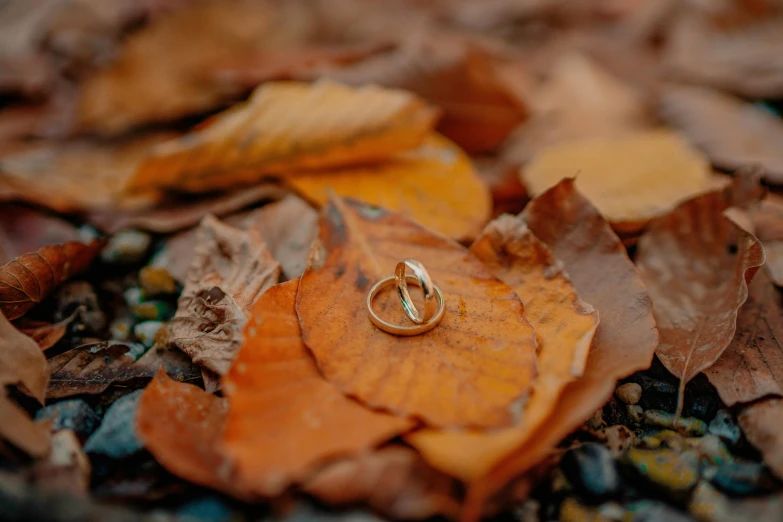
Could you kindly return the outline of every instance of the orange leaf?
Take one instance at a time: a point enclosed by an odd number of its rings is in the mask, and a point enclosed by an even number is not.
[[[5,397],[4,388],[8,385],[20,385],[21,389],[43,404],[50,374],[47,362],[41,350],[34,340],[19,331],[0,312],[0,397]]]
[[[327,202],[332,191],[341,196],[353,198],[399,212],[444,235],[459,240],[474,238],[490,216],[492,203],[490,192],[475,172],[468,157],[452,143],[436,134],[431,134],[420,148],[399,154],[382,163],[373,165],[290,176],[286,182],[305,197],[321,205]]]
[[[413,423],[404,419],[370,410],[341,394],[320,375],[311,355],[303,344],[295,307],[298,279],[271,287],[256,303],[245,331],[245,341],[223,382],[230,407],[223,439],[224,452],[235,462],[238,480],[256,493],[266,496],[278,495],[292,483],[300,480],[312,472],[315,466],[332,457],[352,454],[371,449],[375,445],[411,428]]]
[[[33,253],[24,255],[0,267],[0,313],[12,320],[20,317],[39,303],[54,289],[73,275],[87,269],[102,247],[103,241],[94,240],[87,244],[76,242],[67,242],[62,244],[46,246]]]
[[[249,498],[249,493],[230,477],[232,469],[228,460],[218,450],[220,437],[227,413],[226,401],[202,390],[196,386],[177,382],[171,379],[161,369],[142,393],[136,419],[136,427],[138,435],[145,447],[165,469],[177,476],[194,483],[216,489],[241,498]]]
[[[580,300],[567,276],[548,248],[531,233],[521,218],[505,215],[490,223],[470,249],[497,277],[513,288],[524,304],[527,317],[535,328],[539,344],[539,374],[535,380],[531,399],[526,407],[520,425],[508,429],[489,432],[472,431],[468,432],[422,430],[408,436],[406,440],[419,450],[431,465],[466,482],[474,481],[485,474],[508,454],[534,436],[536,428],[545,421],[554,407],[564,387],[582,374],[593,335],[598,325],[598,315],[592,307]]]
[[[734,337],[738,311],[748,296],[748,285],[765,259],[764,249],[759,241],[722,214],[730,205],[730,192],[716,190],[684,202],[670,214],[653,222],[639,241],[636,262],[653,300],[655,317],[661,336],[660,344],[656,350],[658,357],[670,372],[680,379],[680,408],[686,383],[700,372],[714,364]]]
[[[305,343],[313,352],[319,367],[327,379],[345,393],[355,396],[372,407],[382,408],[400,415],[420,417],[429,424],[437,426],[501,426],[515,423],[529,394],[534,376],[536,343],[533,330],[525,317],[522,304],[510,288],[492,276],[478,259],[461,246],[414,223],[399,214],[353,201],[336,198],[322,212],[320,241],[311,254],[311,265],[302,277],[297,298],[297,309]],[[377,329],[370,321],[365,304],[367,293],[374,282],[393,273],[396,263],[405,257],[414,257],[424,264],[443,293],[446,311],[442,322],[428,333],[412,337],[397,337]],[[394,293],[386,290],[375,299],[375,307],[384,319],[395,324],[405,324],[406,318]]]
[[[573,180],[565,180],[529,203],[522,216],[534,234],[549,247],[554,255],[563,265],[579,295],[598,310],[601,320],[597,328],[584,373],[581,377],[567,385],[550,415],[537,429],[533,438],[509,455],[486,476],[470,485],[463,519],[474,520],[480,515],[483,502],[514,478],[526,472],[547,456],[564,437],[583,423],[612,396],[617,379],[649,367],[658,338],[649,297],[640,277],[619,239],[593,206],[575,190]]]
[[[779,478],[783,478],[783,429],[783,400],[778,398],[772,398],[754,404],[746,408],[739,416],[739,422],[745,435],[750,442],[761,451],[765,462],[769,467]]]
[[[208,191],[256,181],[268,174],[279,174],[298,169],[312,169],[347,166],[385,159],[398,152],[418,146],[432,126],[438,112],[410,93],[369,86],[355,89],[330,82],[320,82],[312,85],[293,82],[273,82],[262,85],[245,104],[236,106],[223,113],[207,128],[161,146],[143,165],[128,185],[128,189],[161,188],[165,187],[194,192]]]
[[[49,425],[35,423],[29,416],[26,411],[18,406],[8,397],[5,389],[0,386],[0,440],[5,440],[34,457],[45,457],[49,452],[51,444],[51,437]]]
[[[15,325],[20,331],[34,340],[39,346],[42,351],[45,351],[58,343],[60,339],[64,336],[68,327],[76,318],[84,308],[79,307],[68,317],[56,323],[28,320],[24,318],[20,319]]]

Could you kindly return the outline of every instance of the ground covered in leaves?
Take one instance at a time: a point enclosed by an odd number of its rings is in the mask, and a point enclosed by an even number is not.
[[[783,506],[783,199],[778,195],[783,178],[783,4],[776,0],[731,0],[715,3],[644,0],[401,0],[0,0],[0,521],[188,520],[518,520],[526,522],[779,521]],[[440,324],[423,335],[399,338],[375,328],[366,311],[367,292],[405,257],[421,260],[442,292],[446,311]],[[386,291],[373,302],[384,321],[409,324],[395,292]]]

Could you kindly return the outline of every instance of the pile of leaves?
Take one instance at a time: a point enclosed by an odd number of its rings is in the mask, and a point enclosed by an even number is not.
[[[779,340],[783,275],[783,201],[774,193],[783,179],[783,123],[777,111],[783,98],[782,5],[774,0],[724,3],[531,1],[189,0],[46,2],[0,2],[0,330],[0,490],[37,501],[53,491],[152,508],[205,496],[204,487],[243,505],[285,510],[290,500],[308,497],[333,507],[362,505],[393,519],[420,519],[435,516],[471,521],[509,511],[550,481],[564,448],[580,445],[573,432],[596,436],[595,413],[614,403],[615,386],[660,363],[679,383],[668,427],[686,434],[696,421],[685,416],[688,382],[706,377],[773,474],[783,480],[783,362]],[[438,327],[418,337],[396,337],[378,330],[367,317],[366,292],[407,256],[421,260],[444,295],[446,314]],[[376,298],[377,311],[390,323],[408,321],[394,292]],[[86,503],[85,513],[111,518],[113,508]]]

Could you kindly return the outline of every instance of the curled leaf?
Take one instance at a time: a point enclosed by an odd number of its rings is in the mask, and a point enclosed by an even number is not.
[[[23,409],[18,406],[8,397],[5,389],[0,386],[0,440],[7,441],[34,457],[44,457],[49,453],[51,442],[51,437],[48,425],[35,423]]]
[[[5,385],[20,385],[21,389],[43,404],[49,378],[49,371],[46,359],[35,341],[19,331],[0,312],[0,396],[5,397]]]
[[[84,311],[84,307],[78,307],[70,316],[56,323],[27,320],[23,318],[16,323],[16,327],[23,333],[33,339],[39,346],[43,352],[57,344],[65,334],[69,325]]]
[[[320,242],[311,253],[311,265],[302,277],[297,298],[297,309],[305,343],[311,349],[324,376],[340,390],[374,407],[391,411],[399,415],[421,417],[427,424],[438,426],[500,426],[512,424],[517,420],[526,401],[536,372],[535,361],[536,344],[533,329],[525,318],[523,305],[510,288],[492,276],[479,260],[459,245],[412,222],[399,214],[350,200],[333,199],[322,212]],[[396,263],[406,257],[416,258],[424,264],[443,294],[446,311],[441,324],[426,334],[410,337],[397,337],[377,329],[369,319],[365,303],[367,293],[375,282],[393,273]],[[382,318],[395,324],[405,324],[407,320],[394,293],[386,290],[376,298],[374,304]]]

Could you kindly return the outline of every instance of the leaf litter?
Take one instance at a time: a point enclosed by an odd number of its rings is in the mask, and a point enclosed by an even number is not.
[[[140,4],[84,1],[35,6],[13,0],[0,14],[0,150],[0,467],[27,486],[0,491],[18,519],[17,506],[33,506],[60,521],[43,491],[56,490],[77,508],[110,516],[88,498],[121,492],[126,506],[184,517],[205,502],[236,520],[250,520],[263,510],[315,498],[317,517],[327,517],[324,507],[401,519],[440,517],[470,521],[514,511],[524,520],[690,516],[713,521],[772,516],[779,505],[781,464],[779,327],[783,230],[779,200],[782,63],[777,48],[781,7],[773,0],[711,4],[664,2],[404,2],[341,0],[157,0]],[[377,330],[367,318],[366,292],[406,256],[421,259],[446,297],[444,321],[426,334],[401,339]],[[390,288],[372,303],[384,319],[408,324]],[[33,420],[42,401],[58,411],[57,424]],[[102,415],[101,441],[83,445]],[[687,492],[670,470],[689,470]]]

